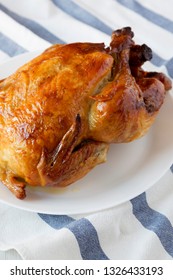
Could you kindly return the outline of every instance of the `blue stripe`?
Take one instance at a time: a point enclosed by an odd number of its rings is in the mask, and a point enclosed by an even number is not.
[[[4,52],[8,54],[9,56],[13,56],[26,52],[26,50],[17,44],[9,38],[0,32],[0,49]]]
[[[99,19],[81,7],[77,5],[77,4],[70,0],[52,0],[52,1],[55,5],[66,13],[78,20],[99,30],[105,33],[110,35],[112,33],[112,29],[107,25],[104,23]]]
[[[81,255],[84,260],[108,260],[108,258],[103,251],[100,245],[97,233],[94,227],[87,219],[83,218],[79,220],[76,220],[66,215],[51,215],[38,213],[39,217],[42,219],[49,225],[55,229],[60,229],[64,227],[70,230],[74,235],[78,243]]]
[[[153,57],[151,61],[153,65],[154,65],[158,67],[162,66],[163,65],[165,66],[167,70],[170,77],[173,78],[173,58],[169,59],[170,60],[165,60],[158,55],[154,52],[153,53]]]
[[[49,225],[53,228],[56,229],[60,229],[67,226],[70,223],[76,220],[74,220],[74,219],[69,216],[65,215],[51,215],[39,213],[38,214],[40,217],[42,219]]]
[[[67,227],[75,236],[78,242],[82,258],[85,260],[108,260],[108,258],[103,251],[100,245],[97,233],[94,227],[87,219],[83,218],[73,223],[68,225]]]
[[[172,166],[171,165],[170,169],[173,174],[173,163]]]
[[[170,60],[166,62],[166,65],[165,65],[169,74],[172,79],[173,77],[173,58],[170,59]]]
[[[172,33],[173,33],[173,21],[170,20],[165,17],[150,10],[143,6],[139,3],[137,1],[131,0],[115,0],[115,1],[129,9],[132,10],[138,14],[139,14],[151,22],[163,28]]]
[[[152,64],[158,67],[163,66],[161,65],[165,66],[165,67],[167,70],[170,77],[173,78],[173,58],[169,59],[170,60],[165,60],[155,53],[153,51],[153,57],[151,61]]]
[[[138,196],[131,200],[131,201],[133,208],[133,213],[135,216],[144,227],[149,230],[154,232],[156,234],[164,248],[169,255],[173,257],[173,228],[170,222],[166,216],[150,208],[147,202],[146,197],[146,193],[142,193],[142,194]]]
[[[54,35],[46,29],[39,24],[35,22],[34,21],[19,15],[11,11],[1,4],[0,5],[0,9],[5,13],[15,20],[17,22],[29,29],[34,33],[45,40],[51,43],[52,44],[60,43],[64,43],[63,41]],[[32,42],[31,43],[32,45]]]
[[[156,66],[159,67],[163,65],[165,65],[166,67],[167,61],[162,58],[154,52],[153,53],[152,51],[153,55],[151,62]]]

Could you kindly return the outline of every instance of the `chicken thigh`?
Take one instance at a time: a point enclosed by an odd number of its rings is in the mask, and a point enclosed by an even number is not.
[[[152,125],[165,97],[165,92],[171,88],[171,81],[162,73],[144,71],[141,66],[146,60],[150,60],[152,56],[151,49],[145,45],[140,46],[135,44],[133,40],[133,32],[127,27],[113,32],[110,47],[105,47],[104,43],[76,43],[60,45],[54,45],[37,57],[20,68],[13,74],[0,82],[0,179],[18,198],[22,199],[26,196],[25,185],[39,186],[67,186],[87,174],[92,168],[106,160],[106,156],[110,143],[125,143],[137,139],[145,134]]]

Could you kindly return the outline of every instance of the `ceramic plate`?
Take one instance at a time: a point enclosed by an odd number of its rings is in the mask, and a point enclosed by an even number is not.
[[[25,200],[17,200],[6,187],[0,184],[0,201],[15,207],[30,211],[51,214],[78,214],[96,211],[112,207],[124,202],[138,195],[146,190],[160,179],[169,168],[173,162],[173,103],[172,92],[168,93],[164,104],[160,111],[158,116],[154,124],[151,128],[147,135],[140,139],[128,144],[111,144],[108,154],[107,162],[98,166],[82,179],[68,187],[63,189],[34,187],[27,187],[27,196]],[[16,57],[0,66],[0,79],[4,78],[15,71],[17,68],[38,54],[38,52],[24,54]]]

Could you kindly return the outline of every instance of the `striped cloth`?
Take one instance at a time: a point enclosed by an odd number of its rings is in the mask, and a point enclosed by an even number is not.
[[[129,259],[173,259],[173,164],[163,177],[153,186],[145,192],[122,204],[105,210],[84,215],[53,215],[29,212],[11,207],[0,202],[0,259],[80,259],[88,260]],[[96,0],[10,0],[0,0],[0,64],[12,57],[27,52],[44,49],[55,43],[82,41],[101,42],[109,43],[112,30],[126,26],[131,26],[135,34],[135,38],[138,43],[144,42],[152,48],[154,55],[151,63],[156,69],[160,69],[173,78],[173,25],[172,16],[173,4],[172,0],[144,0],[108,0],[104,1]]]

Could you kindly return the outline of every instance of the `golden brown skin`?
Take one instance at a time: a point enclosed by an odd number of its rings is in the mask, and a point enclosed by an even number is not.
[[[171,82],[164,74],[152,72],[148,73],[143,71],[141,67],[145,61],[151,59],[151,50],[145,45],[137,46],[132,39],[133,33],[129,27],[115,31],[112,35],[112,40],[109,48],[105,48],[104,44],[84,43],[76,43],[64,45],[54,45],[39,56],[22,67],[12,75],[0,82],[0,180],[19,198],[25,198],[25,185],[42,186],[50,185],[61,186],[66,186],[82,177],[98,164],[105,161],[109,143],[119,143],[128,142],[138,138],[145,134],[153,122],[164,100],[166,90],[171,89]]]

